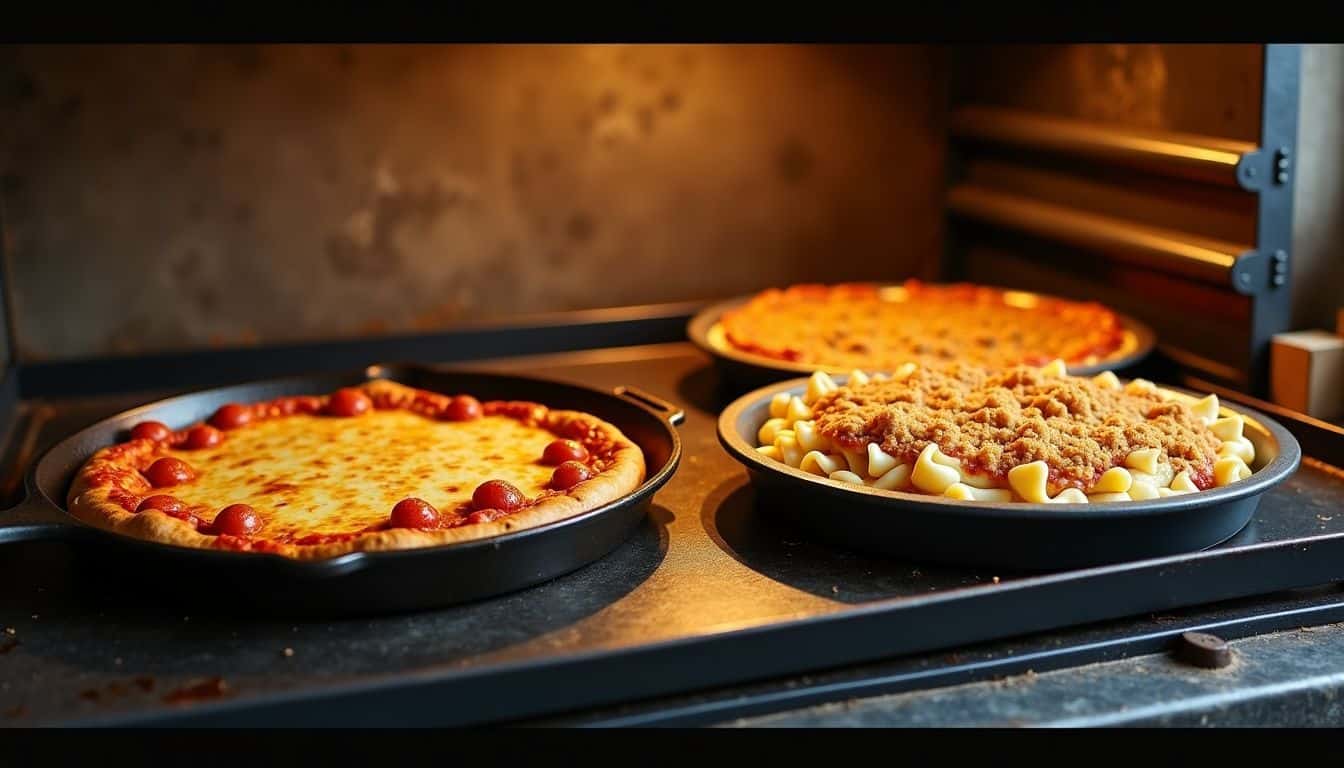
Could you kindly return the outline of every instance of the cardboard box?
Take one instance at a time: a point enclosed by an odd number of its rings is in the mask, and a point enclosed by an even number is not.
[[[1321,329],[1279,334],[1273,337],[1271,349],[1271,398],[1275,403],[1319,419],[1332,421],[1344,418],[1344,337]]]

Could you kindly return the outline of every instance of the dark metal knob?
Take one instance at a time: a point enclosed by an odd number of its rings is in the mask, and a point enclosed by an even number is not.
[[[1195,632],[1186,632],[1180,636],[1176,649],[1176,655],[1179,660],[1191,665],[1210,669],[1227,667],[1232,661],[1232,649],[1223,639],[1211,634]]]

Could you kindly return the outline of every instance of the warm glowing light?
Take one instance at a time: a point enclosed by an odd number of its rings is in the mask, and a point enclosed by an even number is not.
[[[909,296],[908,290],[902,286],[884,286],[878,290],[879,300],[890,302],[904,302],[908,300]]]
[[[1039,297],[1034,294],[1018,291],[1005,291],[1003,294],[1003,302],[1011,306],[1024,309],[1030,309],[1039,305]]]

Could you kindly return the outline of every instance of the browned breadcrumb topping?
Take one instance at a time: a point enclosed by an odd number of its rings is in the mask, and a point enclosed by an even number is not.
[[[1159,447],[1176,472],[1186,470],[1201,490],[1213,486],[1212,466],[1221,442],[1184,402],[1163,399],[1156,393],[1136,393],[1107,389],[1083,377],[1044,377],[1038,368],[1020,366],[996,372],[964,363],[940,368],[921,368],[904,380],[873,381],[863,386],[843,387],[820,398],[813,407],[819,431],[847,450],[861,450],[871,441],[902,462],[912,462],[931,441],[944,453],[960,459],[967,470],[1002,478],[1015,466],[1041,460],[1050,467],[1050,488],[1091,488],[1105,470],[1121,465],[1133,450]]]

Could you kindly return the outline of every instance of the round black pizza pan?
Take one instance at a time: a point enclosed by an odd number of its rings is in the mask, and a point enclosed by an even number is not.
[[[731,456],[745,466],[756,495],[757,509],[764,515],[781,515],[809,534],[843,547],[920,562],[1038,572],[1080,568],[1201,551],[1226,541],[1245,527],[1255,512],[1264,493],[1290,476],[1300,464],[1301,449],[1294,437],[1278,423],[1253,409],[1223,406],[1223,411],[1243,415],[1246,435],[1257,451],[1250,478],[1220,488],[1154,500],[1082,505],[978,502],[854,486],[814,475],[761,455],[756,449],[756,432],[768,417],[770,399],[779,392],[803,395],[808,380],[796,379],[755,390],[735,400],[721,413],[717,427],[720,441]]]
[[[169,602],[198,611],[335,616],[413,611],[481,599],[539,584],[578,569],[605,556],[631,536],[643,520],[653,495],[669,480],[680,462],[681,444],[675,425],[683,419],[683,411],[653,396],[623,387],[611,392],[537,378],[485,373],[448,371],[412,365],[377,365],[347,373],[280,379],[201,391],[155,402],[112,416],[73,434],[43,453],[26,477],[27,497],[18,507],[0,513],[0,542],[61,538],[75,545],[77,567],[91,591],[120,591],[156,603]],[[407,385],[450,394],[469,392],[481,399],[530,400],[558,408],[586,411],[615,425],[643,450],[647,467],[645,480],[632,492],[599,508],[539,527],[463,543],[390,552],[355,552],[323,560],[303,561],[270,554],[209,550],[149,542],[97,529],[79,521],[64,511],[66,494],[75,472],[94,451],[122,439],[132,425],[151,418],[177,428],[203,419],[224,403],[257,401],[288,395],[325,393],[373,378],[387,378]]]
[[[753,297],[749,295],[734,298],[705,307],[688,321],[687,333],[690,340],[713,359],[721,377],[735,394],[812,373],[820,369],[832,374],[847,374],[850,370],[774,359],[735,348],[723,338],[720,320],[725,313],[749,302]],[[1094,363],[1068,365],[1068,371],[1075,375],[1093,375],[1106,370],[1121,371],[1135,367],[1146,359],[1155,348],[1156,336],[1149,326],[1130,316],[1116,312],[1125,333],[1123,346],[1116,354]],[[1057,299],[1050,295],[990,286],[984,286],[1031,296],[1044,300]],[[877,288],[896,287],[876,283]]]

